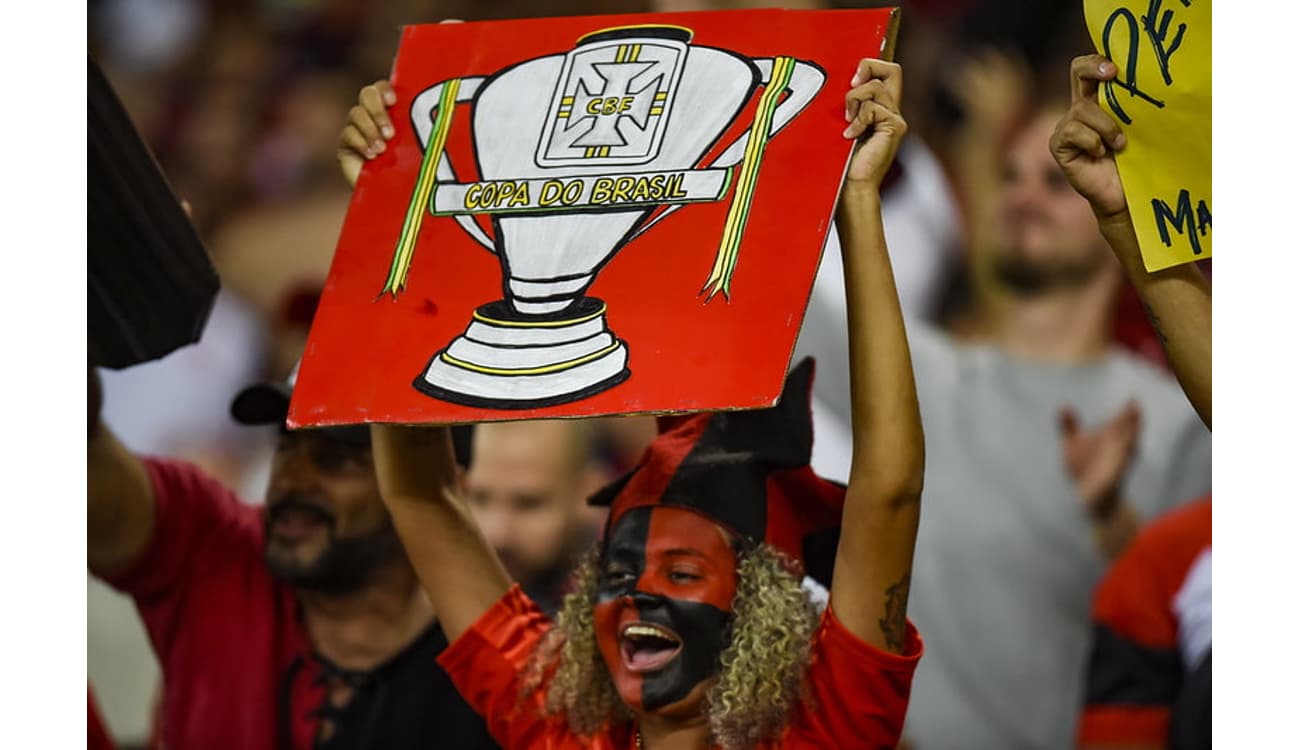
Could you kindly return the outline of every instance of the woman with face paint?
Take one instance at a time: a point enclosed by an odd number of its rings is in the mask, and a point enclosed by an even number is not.
[[[878,191],[907,127],[899,113],[903,74],[897,65],[870,59],[860,62],[846,98],[846,138],[858,140],[837,208],[849,314],[853,444],[852,470],[847,488],[821,479],[808,466],[812,437],[808,408],[812,363],[794,368],[778,407],[760,411],[694,415],[661,420],[661,433],[638,468],[592,498],[611,507],[605,537],[576,575],[574,589],[553,623],[507,577],[460,496],[446,429],[372,425],[375,461],[385,501],[452,645],[438,659],[469,702],[504,748],[693,749],[894,747],[898,739],[922,642],[905,616],[925,451],[907,343],[883,234]],[[394,104],[391,88],[384,81],[363,89],[341,138],[339,158],[350,181],[393,133],[385,108]],[[830,583],[830,605],[819,615],[799,583],[805,573]]]

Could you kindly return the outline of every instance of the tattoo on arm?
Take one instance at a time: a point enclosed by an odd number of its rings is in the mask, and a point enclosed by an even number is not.
[[[910,571],[901,579],[886,589],[885,593],[886,599],[885,616],[878,621],[887,646],[893,651],[901,653],[905,645],[906,623],[906,607],[910,589]]]
[[[1166,344],[1168,340],[1161,328],[1159,318],[1157,317],[1149,304],[1143,303],[1143,308],[1147,318],[1158,337],[1159,340],[1162,345]]]

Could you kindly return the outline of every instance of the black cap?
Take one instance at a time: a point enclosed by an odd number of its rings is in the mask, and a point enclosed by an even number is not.
[[[230,413],[236,422],[249,426],[275,425],[284,430],[294,382],[297,374],[297,365],[284,382],[263,382],[250,385],[237,394],[230,407]],[[356,445],[370,445],[370,432],[368,424],[360,424],[323,428],[319,428],[321,434],[330,438]],[[452,427],[453,446],[457,463],[462,467],[468,467],[472,453],[473,425],[457,425]]]
[[[275,424],[284,424],[287,416],[292,387],[286,383],[264,382],[250,385],[238,393],[230,407],[231,416],[242,425],[257,426]]]
[[[235,421],[243,425],[254,426],[276,425],[284,429],[294,382],[298,373],[296,365],[285,382],[263,382],[250,385],[237,394],[230,407],[230,412]],[[355,445],[370,445],[370,432],[368,424],[360,424],[323,428],[319,429],[320,434],[326,437]]]

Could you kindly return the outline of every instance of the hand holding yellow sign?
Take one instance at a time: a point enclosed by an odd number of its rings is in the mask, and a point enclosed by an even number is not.
[[[1119,68],[1113,80],[1103,82],[1099,101],[1119,122],[1128,143],[1115,159],[1148,272],[1211,257],[1211,0],[1083,0],[1089,31],[1099,52]]]

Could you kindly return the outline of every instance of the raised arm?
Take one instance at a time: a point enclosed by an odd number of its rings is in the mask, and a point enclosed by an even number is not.
[[[430,598],[447,638],[453,642],[509,589],[510,579],[476,524],[459,490],[450,433],[447,427],[408,427],[372,424],[372,448],[381,494],[414,568]],[[383,152],[394,133],[386,108],[396,103],[391,86],[384,80],[363,88],[340,136],[337,153],[343,175],[350,185],[354,185],[364,162]]]
[[[898,654],[905,648],[906,610],[924,467],[924,442],[907,338],[884,237],[880,203],[880,183],[907,129],[899,111],[903,77],[899,65],[866,59],[860,65],[846,104],[852,120],[844,135],[860,141],[851,162],[841,196],[837,220],[842,245],[848,314],[853,443],[852,461],[831,596],[834,613],[847,628],[871,644]]]
[[[1117,122],[1099,106],[1097,95],[1099,82],[1115,78],[1117,67],[1104,56],[1091,55],[1076,58],[1071,66],[1072,106],[1058,125],[1051,141],[1051,151],[1074,188],[1090,201],[1103,234],[1136,289],[1175,374],[1191,404],[1209,428],[1212,414],[1211,331],[1211,289],[1199,268],[1190,263],[1155,272],[1145,270],[1135,232],[1113,155],[1125,146],[1125,138]]]
[[[88,375],[87,543],[87,565],[94,574],[104,576],[117,573],[137,558],[146,548],[152,536],[154,523],[154,500],[148,474],[142,462],[125,447],[101,421],[102,389],[98,372],[90,367]]]
[[[450,431],[447,427],[408,427],[376,424],[371,426],[373,455],[381,493],[411,562],[431,602],[449,641],[454,641],[510,589],[510,581],[498,558],[477,526],[459,490]]]

